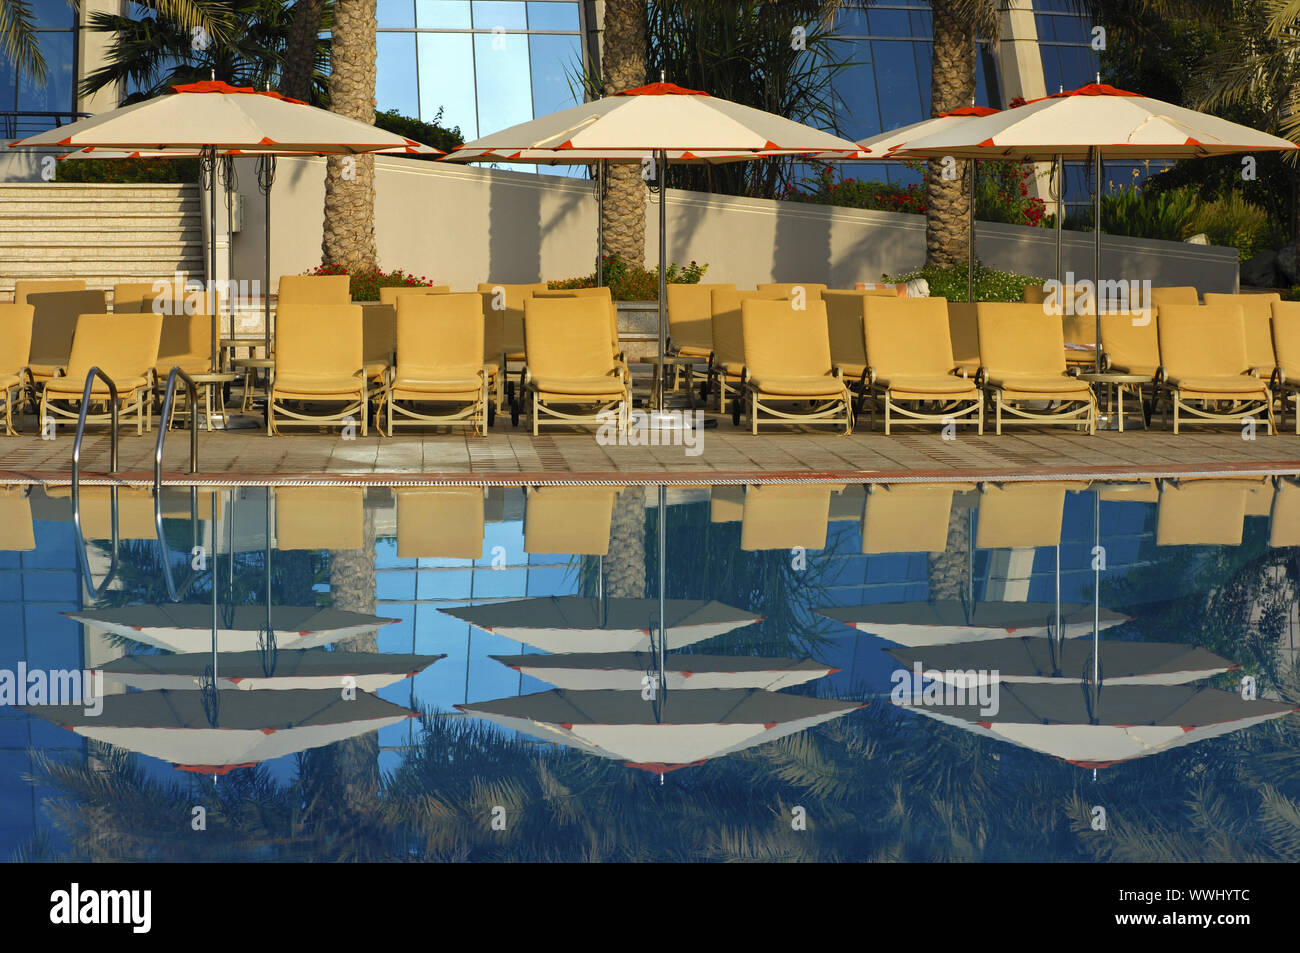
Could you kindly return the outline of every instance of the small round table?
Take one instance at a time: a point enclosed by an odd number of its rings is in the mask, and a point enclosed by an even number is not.
[[[197,387],[203,389],[203,424],[210,433],[214,428],[214,413],[224,421],[226,417],[225,405],[223,393],[224,386],[235,380],[238,376],[235,372],[198,373],[191,376]],[[196,408],[191,407],[188,411],[192,414],[196,412]],[[216,395],[215,406],[213,397],[214,391]],[[215,429],[225,429],[224,425]],[[161,424],[166,427],[166,421]]]
[[[232,363],[235,370],[243,372],[243,388],[241,412],[248,413],[254,411],[253,402],[256,397],[266,398],[267,389],[264,385],[259,395],[254,392],[253,380],[257,371],[261,370],[269,373],[275,366],[274,358],[249,358],[235,358]]]
[[[1147,425],[1146,411],[1140,396],[1140,386],[1152,384],[1151,376],[1118,372],[1101,372],[1089,371],[1078,374],[1078,378],[1094,385],[1102,385],[1106,391],[1106,401],[1105,412],[1109,416],[1114,403],[1114,423],[1103,426],[1099,425],[1099,429],[1115,429],[1123,433],[1125,412],[1123,399],[1126,388],[1139,388],[1137,399],[1145,430]]]

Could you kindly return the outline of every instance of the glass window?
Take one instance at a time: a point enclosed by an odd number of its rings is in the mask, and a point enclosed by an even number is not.
[[[883,129],[892,129],[917,121],[926,114],[921,111],[922,101],[918,83],[916,66],[911,41],[872,41],[872,48],[881,124]]]
[[[414,4],[412,0],[377,0],[376,15],[378,29],[385,29],[404,28],[409,29],[415,26]]]
[[[479,135],[484,135],[533,118],[532,107],[532,89],[527,41],[525,36],[506,34],[479,34],[474,35],[474,46]]]
[[[379,110],[395,109],[403,115],[417,117],[420,110],[416,77],[415,35],[411,33],[381,33],[377,34],[377,46],[376,103]]]
[[[471,25],[470,4],[469,0],[416,0],[416,14],[418,27],[422,29],[469,29]]]
[[[887,10],[871,9],[868,14],[868,22],[870,34],[874,37],[911,37],[911,30],[908,11],[898,10]]]
[[[537,2],[527,2],[528,28],[535,31],[544,30],[580,32],[580,17],[578,4],[573,2]]]
[[[931,79],[932,43],[912,43],[913,48],[918,88],[921,99],[921,112],[918,119],[930,117],[932,84]]]
[[[48,68],[47,81],[39,87],[26,77],[19,82],[17,94],[17,111],[68,112],[74,108],[73,78],[74,33],[69,31],[38,33],[40,47]]]
[[[31,13],[35,29],[55,29],[72,30],[76,25],[76,12],[66,0],[33,0]]]
[[[467,34],[423,33],[418,35],[420,119],[433,122],[439,110],[443,111],[441,122],[445,127],[458,126],[467,142],[479,136],[476,108],[474,81],[474,60],[471,35]]]
[[[920,11],[914,11],[909,14],[911,21],[912,35],[916,37],[932,38],[932,30],[932,13],[928,10],[922,10]]]
[[[577,105],[581,100],[581,86],[582,64],[581,41],[579,36],[532,35],[528,38],[531,60],[533,116],[541,116]]]
[[[841,132],[844,136],[856,141],[882,132],[879,107],[876,100],[875,79],[872,64],[868,62],[849,67],[838,75],[836,84],[838,93],[842,101],[842,110],[840,118]]]
[[[515,0],[472,0],[473,25],[476,30],[492,30],[500,28],[506,30],[523,30],[527,28],[525,2],[515,2]]]
[[[841,36],[869,36],[866,9],[858,7],[849,7],[842,10],[837,19],[837,34]]]

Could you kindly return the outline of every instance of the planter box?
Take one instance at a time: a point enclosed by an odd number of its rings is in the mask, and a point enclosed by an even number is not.
[[[620,342],[629,358],[634,358],[653,355],[657,352],[658,332],[658,301],[621,301],[616,302]]]

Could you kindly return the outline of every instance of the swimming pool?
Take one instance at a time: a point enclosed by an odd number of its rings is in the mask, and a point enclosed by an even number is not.
[[[159,497],[136,487],[0,487],[0,819],[0,847],[10,859],[473,859],[1214,860],[1282,858],[1293,835],[1285,805],[1300,794],[1295,647],[1300,550],[1300,482],[1284,476],[1169,481],[837,484],[818,482],[711,486],[165,487]],[[1118,815],[1115,837],[1093,835]]]

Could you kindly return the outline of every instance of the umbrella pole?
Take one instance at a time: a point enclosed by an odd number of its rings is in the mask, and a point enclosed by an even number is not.
[[[235,174],[234,157],[230,155],[222,156],[222,168],[225,184],[226,227],[228,248],[227,263],[228,267],[227,278],[227,302],[229,314],[229,332],[232,339],[235,334],[235,300],[228,290],[233,287],[234,277],[233,228],[234,186]]]
[[[1059,284],[1063,284],[1062,257],[1062,233],[1065,205],[1064,162],[1062,156],[1058,155],[1055,161],[1056,185],[1056,201],[1057,205],[1055,227],[1055,251],[1056,277]]]
[[[215,245],[216,229],[215,225],[216,207],[216,146],[205,147],[201,162],[209,192],[209,225],[207,265],[207,292],[205,299],[211,323],[211,354],[210,371],[217,374],[219,355],[218,326],[219,320],[212,296],[215,291],[216,254]]]
[[[276,172],[276,158],[273,154],[259,157],[257,170],[258,186],[264,197],[264,284],[262,290],[264,321],[264,357],[270,359],[272,338],[271,331],[270,286],[271,242],[271,192]]]
[[[598,238],[595,263],[596,271],[596,287],[602,287],[604,283],[603,278],[603,243],[604,237],[605,159],[596,161],[594,168],[594,176],[597,202],[598,222],[597,236]]]
[[[968,213],[968,302],[974,302],[974,281],[975,263],[976,221],[975,197],[977,160],[970,160],[970,191]]]
[[[1095,372],[1101,373],[1101,334],[1099,293],[1100,289],[1101,272],[1102,178],[1103,172],[1102,153],[1099,147],[1094,151],[1094,277],[1093,302],[1095,321]]]
[[[659,637],[658,674],[660,691],[666,693],[665,661],[666,649],[666,485],[660,484],[658,488],[657,540],[658,556],[658,621]]]
[[[1093,633],[1094,641],[1093,664],[1093,679],[1095,685],[1099,682],[1099,610],[1101,565],[1099,560],[1100,546],[1100,490],[1094,488],[1094,547],[1093,551],[1094,581],[1094,604]]]
[[[658,288],[658,360],[655,392],[656,396],[656,409],[662,412],[664,408],[664,365],[666,349],[666,275],[667,260],[666,215],[666,189],[667,161],[665,149],[658,152],[659,188],[659,261]]]

